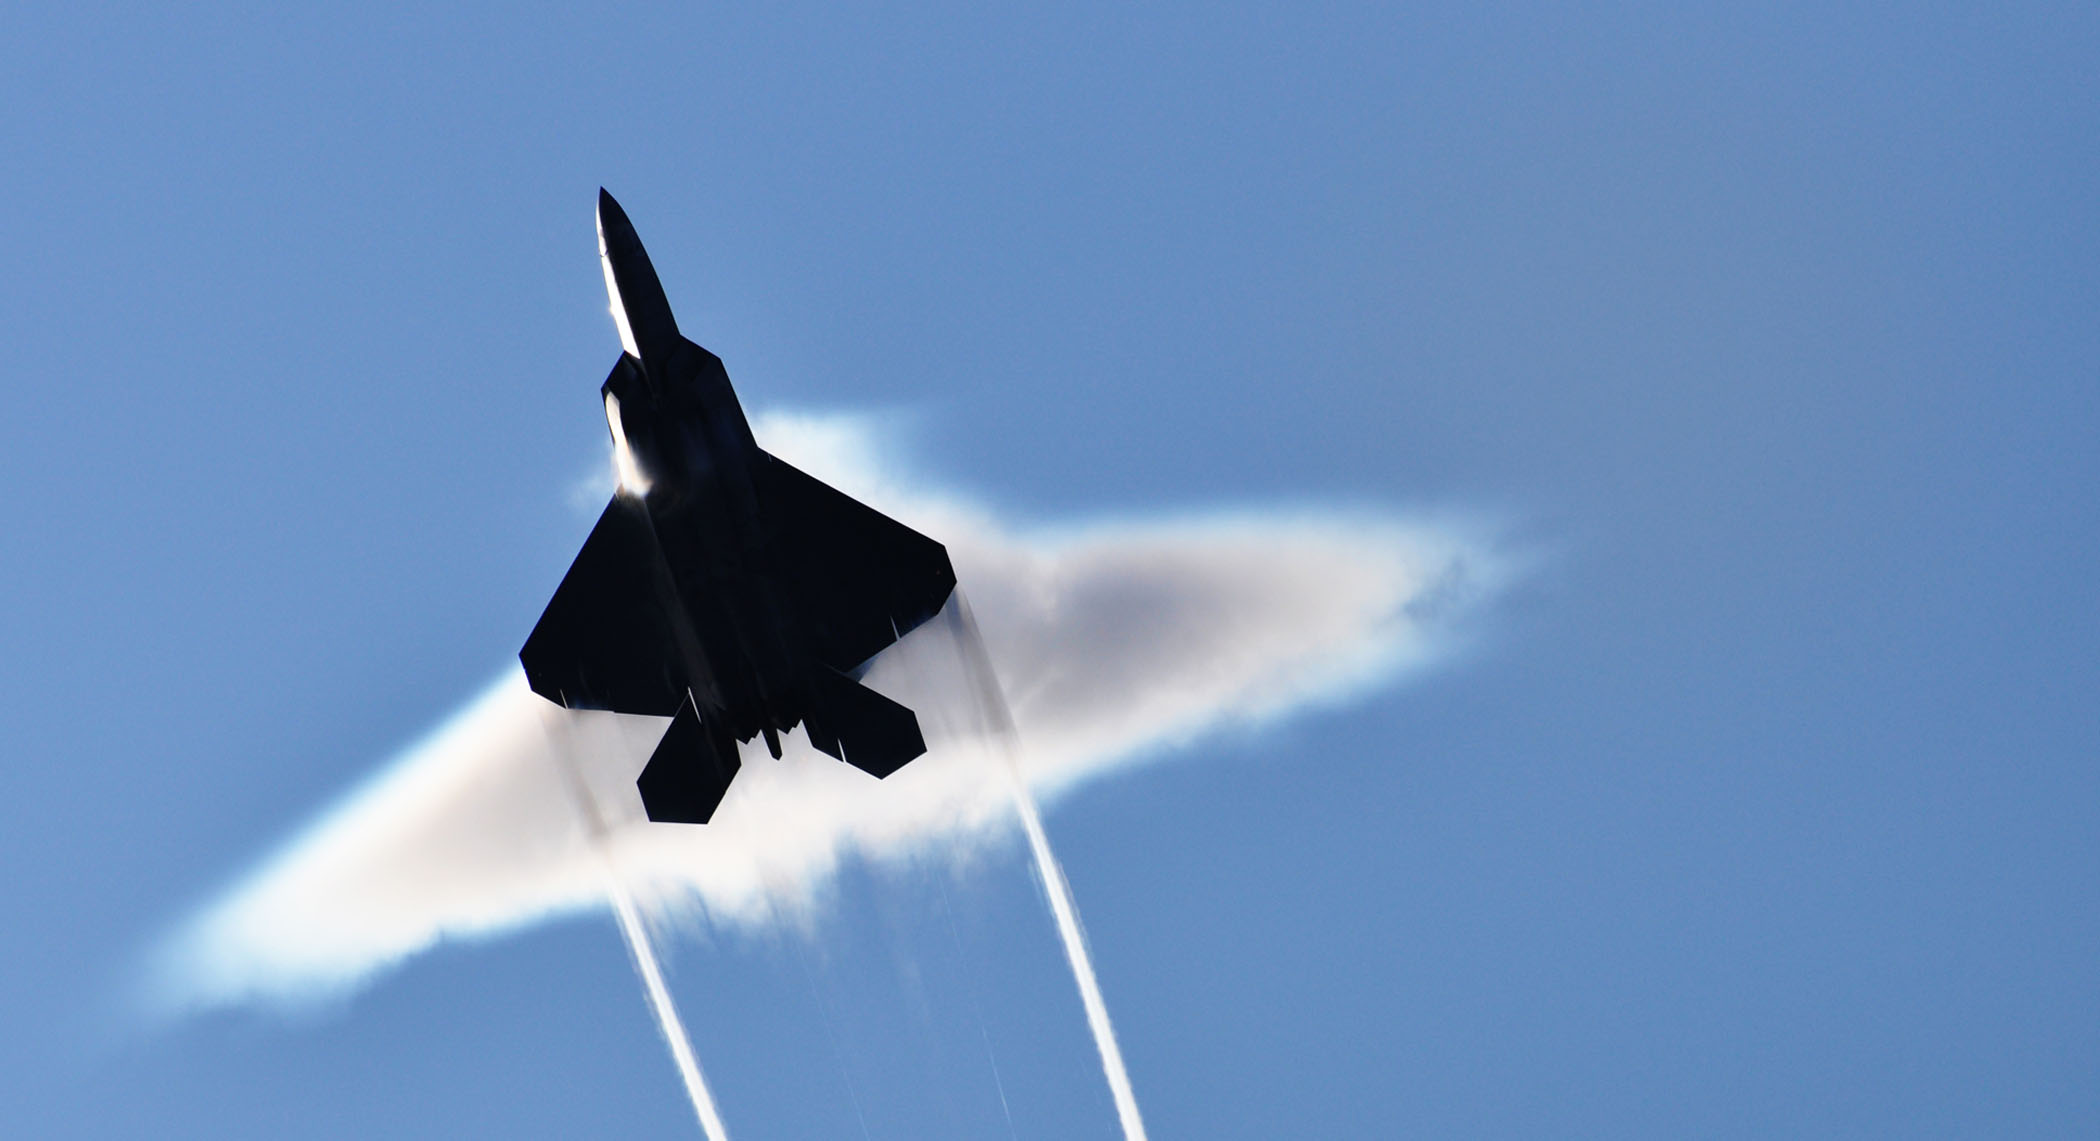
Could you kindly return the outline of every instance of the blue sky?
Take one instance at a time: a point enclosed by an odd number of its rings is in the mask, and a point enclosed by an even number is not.
[[[228,1011],[145,1031],[122,1004],[138,959],[169,927],[484,686],[523,638],[589,524],[573,493],[605,459],[595,388],[616,351],[588,227],[600,184],[634,214],[686,330],[725,358],[748,405],[886,413],[928,476],[1038,523],[1248,504],[1492,513],[1544,560],[1473,623],[1470,652],[1404,684],[1089,785],[1050,812],[1148,1122],[1158,1136],[2083,1134],[2100,1125],[2096,567],[2100,121],[2090,79],[2100,21],[2079,6],[1513,7],[1088,7],[1030,16],[973,7],[575,10],[447,7],[312,16],[263,5],[172,11],[81,6],[0,13],[0,144],[10,256],[0,268],[0,348],[18,400],[0,430],[6,804],[0,808],[0,1100],[11,1133],[34,1136],[557,1136],[690,1130],[690,1118],[609,920],[587,916],[423,956],[344,1002],[299,1014]],[[673,981],[734,1136],[999,1136],[1048,1137],[1110,1135],[1115,1121],[1039,895],[1015,846],[961,878],[849,867],[815,937],[721,933],[672,948]]]

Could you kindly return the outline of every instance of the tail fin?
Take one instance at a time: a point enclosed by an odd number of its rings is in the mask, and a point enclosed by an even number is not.
[[[812,711],[804,720],[805,734],[819,750],[883,779],[927,750],[914,712],[842,674],[819,668]]]
[[[724,724],[701,722],[689,696],[677,713],[637,782],[648,818],[653,821],[699,824],[708,823],[741,766],[737,743]]]

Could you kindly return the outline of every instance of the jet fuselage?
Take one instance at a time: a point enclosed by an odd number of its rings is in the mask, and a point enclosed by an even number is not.
[[[656,273],[622,209],[601,190],[598,219],[602,268],[623,351],[600,390],[622,483],[519,654],[534,692],[565,707],[672,717],[638,785],[651,819],[706,823],[740,766],[737,743],[762,735],[774,756],[781,756],[779,734],[800,725],[816,748],[881,778],[925,750],[913,712],[857,683],[870,657],[940,611],[955,583],[942,546],[759,449],[719,357],[679,334]]]

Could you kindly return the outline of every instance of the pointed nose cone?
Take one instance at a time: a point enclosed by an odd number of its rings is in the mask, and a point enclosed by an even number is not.
[[[646,369],[652,360],[663,361],[678,340],[678,332],[659,279],[627,215],[612,196],[601,188],[598,201],[597,222],[601,259],[610,306],[625,352],[641,361]]]

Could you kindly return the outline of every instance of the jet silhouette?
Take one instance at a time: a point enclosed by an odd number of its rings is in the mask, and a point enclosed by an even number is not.
[[[719,357],[680,335],[653,265],[622,208],[601,188],[597,217],[602,268],[623,351],[600,389],[621,483],[519,654],[533,692],[563,707],[672,717],[637,785],[650,820],[704,824],[710,820],[740,767],[738,743],[762,735],[773,757],[780,757],[779,734],[798,726],[819,750],[882,778],[926,751],[915,713],[858,683],[871,657],[941,611],[957,582],[944,547],[759,449]]]

